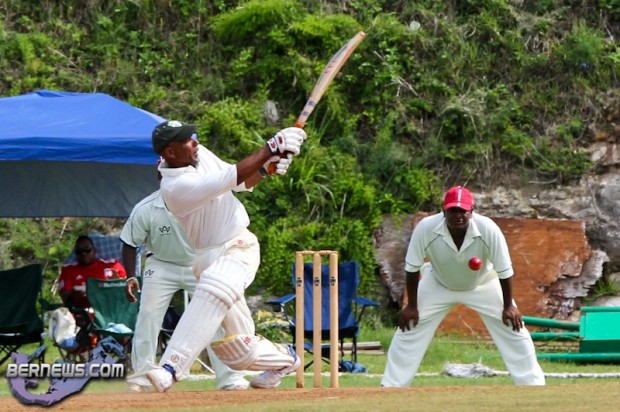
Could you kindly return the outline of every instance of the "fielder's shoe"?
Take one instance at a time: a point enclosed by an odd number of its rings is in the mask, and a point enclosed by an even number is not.
[[[136,383],[129,383],[127,388],[127,392],[130,393],[147,393],[152,391],[152,387],[150,386],[141,385]]]
[[[165,368],[165,367],[170,365],[164,365],[164,367],[160,367],[150,370],[146,375],[149,380],[158,392],[164,392],[171,388],[173,384],[174,380],[173,374],[170,370]]]
[[[250,385],[252,388],[263,389],[268,389],[275,388],[280,385],[282,378],[286,375],[295,372],[302,362],[292,347],[293,346],[288,347],[290,353],[294,358],[294,362],[291,366],[276,370],[270,370],[263,372],[255,377],[250,381]]]

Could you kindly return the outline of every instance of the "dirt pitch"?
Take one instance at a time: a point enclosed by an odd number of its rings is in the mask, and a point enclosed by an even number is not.
[[[373,387],[330,389],[290,389],[256,390],[224,392],[215,390],[195,391],[173,390],[165,394],[154,393],[144,394],[112,393],[88,394],[77,394],[64,400],[50,408],[22,405],[16,399],[9,397],[0,397],[0,411],[74,411],[89,412],[154,410],[159,411],[185,411],[204,410],[237,411],[241,410],[278,412],[289,411],[391,411],[423,410],[427,412],[443,412],[500,411],[504,412],[543,411],[617,411],[620,404],[620,381],[607,382],[590,381],[581,383],[555,384],[542,387],[522,387],[510,385],[441,386],[398,388],[387,388]]]
[[[267,402],[302,401],[306,400],[310,403],[319,399],[337,399],[373,397],[386,396],[386,389],[376,388],[344,388],[338,389],[320,388],[233,391],[219,391],[215,390],[197,391],[173,391],[163,394],[158,393],[136,394],[123,393],[87,394],[78,393],[58,403],[51,408],[47,408],[34,405],[23,405],[13,398],[0,398],[0,411],[29,411],[38,410],[42,411],[47,409],[55,411],[93,411],[116,410],[186,409],[191,410],[218,408],[235,405],[243,408],[243,404],[263,404]],[[411,387],[406,389],[389,389],[390,392],[397,391],[410,391]]]

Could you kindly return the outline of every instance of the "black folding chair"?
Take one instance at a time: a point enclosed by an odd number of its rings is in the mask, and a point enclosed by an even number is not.
[[[3,286],[0,290],[0,365],[7,361],[13,353],[25,344],[34,343],[44,344],[43,335],[44,331],[42,318],[37,309],[37,301],[41,291],[43,279],[43,269],[41,264],[32,264],[19,268],[0,271],[0,281]],[[44,362],[44,351],[41,351],[40,362]]]

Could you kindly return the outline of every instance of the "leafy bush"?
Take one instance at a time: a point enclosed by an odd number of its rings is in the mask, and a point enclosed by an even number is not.
[[[605,118],[602,94],[617,90],[620,26],[617,0],[604,0],[580,2],[480,0],[464,2],[358,0],[354,2],[268,0],[195,2],[190,0],[89,2],[87,7],[79,0],[37,2],[15,0],[0,4],[0,94],[13,96],[40,88],[104,92],[162,116],[199,124],[200,140],[227,161],[236,162],[260,146],[276,129],[293,124],[328,59],[359,29],[367,35],[323,97],[306,126],[309,139],[287,176],[270,179],[242,197],[252,219],[252,228],[262,242],[263,261],[255,286],[280,294],[290,287],[290,265],[295,250],[314,248],[338,249],[342,259],[358,259],[362,264],[362,290],[370,295],[380,293],[371,237],[385,213],[408,213],[435,208],[446,185],[466,183],[483,188],[514,181],[514,175],[540,177],[551,183],[575,179],[592,168],[583,149],[592,141],[591,130]],[[0,254],[6,266],[37,260],[48,261],[47,281],[79,231],[101,226],[95,221],[54,220],[6,221],[0,225],[3,242]],[[264,115],[267,104],[278,109],[275,118]]]

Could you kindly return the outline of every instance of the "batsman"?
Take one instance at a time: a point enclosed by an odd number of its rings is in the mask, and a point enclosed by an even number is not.
[[[260,248],[256,236],[248,230],[250,220],[245,208],[232,192],[248,191],[270,174],[266,170],[273,169],[277,175],[285,175],[294,155],[299,154],[306,135],[303,129],[292,127],[281,130],[258,150],[235,164],[226,163],[198,142],[196,134],[197,126],[172,120],[161,123],[153,130],[152,141],[154,151],[164,159],[158,168],[162,177],[160,188],[166,206],[179,222],[196,252],[192,270],[198,281],[193,297],[182,316],[157,367],[146,374],[159,393],[168,390],[210,342],[221,324],[226,337],[211,344],[213,351],[221,361],[234,370],[264,371],[252,379],[250,386],[257,388],[276,388],[284,376],[297,370],[301,360],[290,345],[275,344],[255,334],[255,326],[245,299],[245,290],[254,280],[260,261]]]

